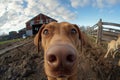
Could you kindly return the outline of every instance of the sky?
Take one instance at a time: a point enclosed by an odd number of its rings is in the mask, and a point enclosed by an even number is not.
[[[41,13],[42,13],[57,20],[58,20],[58,22],[66,21],[68,22],[82,26],[92,26],[98,22],[100,18],[104,21],[107,22],[120,23],[120,0],[0,0],[0,35],[5,34],[7,34],[11,31],[17,31],[23,28],[25,28],[25,23],[32,18],[37,15]]]

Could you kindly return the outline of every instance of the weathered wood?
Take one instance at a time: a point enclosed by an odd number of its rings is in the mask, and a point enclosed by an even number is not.
[[[99,44],[101,43],[102,33],[102,19],[100,19],[97,25],[98,25],[98,27],[97,36],[98,36],[96,40],[96,43]]]
[[[107,35],[113,37],[115,36],[116,38],[118,35],[118,33],[107,31],[103,31],[103,35]]]
[[[102,22],[103,25],[110,25],[120,27],[120,24],[108,22]]]
[[[93,29],[98,27],[98,25],[96,24],[91,27]]]
[[[113,40],[112,38],[102,38],[102,41],[108,41],[106,42]]]
[[[111,28],[107,28],[103,27],[103,29],[106,29],[110,31],[113,30],[116,32],[119,32],[120,34],[120,30]]]
[[[120,24],[107,22],[102,22],[102,19],[100,19],[98,23],[93,26],[92,27],[92,32],[90,33],[94,36],[98,36],[96,38],[96,42],[97,44],[101,44],[101,41],[106,40],[104,41],[109,41],[113,39],[117,39],[118,34],[120,34],[120,29],[108,28],[102,26],[104,25],[108,25],[118,27],[120,27]],[[95,29],[96,27],[97,29],[97,30]],[[99,28],[97,28],[97,27],[98,27]]]
[[[102,41],[104,39],[115,40],[118,38],[116,36],[110,37],[112,36],[103,35],[102,37]]]

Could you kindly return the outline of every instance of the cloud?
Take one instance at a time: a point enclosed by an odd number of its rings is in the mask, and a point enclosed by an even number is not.
[[[54,0],[0,0],[0,6],[1,4],[0,9],[0,29],[2,29],[2,31],[0,31],[0,35],[1,34],[4,32],[5,32],[9,33],[7,32],[14,30],[18,30],[24,27],[25,27],[25,22],[27,22],[27,21],[40,13],[46,14],[47,15],[60,21],[67,20],[75,19],[76,18],[76,14],[67,8],[61,5],[58,0],[52,1]]]
[[[79,7],[83,7],[87,5],[88,5],[90,0],[69,0],[71,1],[71,5],[75,8]]]
[[[120,3],[120,0],[70,0],[71,4],[72,7],[75,8],[84,7],[89,5],[95,7],[102,8],[106,7],[113,6],[116,4]]]
[[[106,0],[107,3],[111,5],[114,5],[120,2],[120,0]]]
[[[94,6],[100,7],[98,8],[103,8],[104,6],[104,1],[106,0],[95,0],[97,1],[93,4],[97,4]]]
[[[71,18],[72,17],[74,17],[72,19],[76,18],[75,17],[75,13],[66,8],[67,7],[61,6],[62,5],[58,2],[60,1],[54,0],[56,1],[50,0],[29,0],[28,3],[28,7],[24,10],[26,15],[30,14],[28,15],[30,16],[34,16],[40,13],[40,12],[52,17],[56,19],[61,21],[62,20],[70,20]],[[32,10],[32,15],[31,13]],[[68,16],[72,16],[71,17],[70,17]],[[69,15],[68,13],[69,11]]]
[[[115,5],[116,4],[120,3],[120,0],[96,0],[95,5],[96,3],[96,7],[101,8],[107,7],[111,7]]]

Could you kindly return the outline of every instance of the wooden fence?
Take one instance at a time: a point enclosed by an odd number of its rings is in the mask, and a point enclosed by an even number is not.
[[[118,34],[120,34],[120,24],[107,22],[102,22],[102,20],[101,18],[98,22],[98,23],[91,27],[91,33],[90,31],[91,35],[94,35],[92,36],[96,37],[96,42],[97,44],[101,44],[102,41],[109,41],[114,39],[115,41],[117,38]],[[112,26],[112,28],[108,28],[103,26],[106,25]],[[117,29],[114,28],[117,27]]]

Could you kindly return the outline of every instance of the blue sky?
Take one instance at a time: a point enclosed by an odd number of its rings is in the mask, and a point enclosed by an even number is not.
[[[67,21],[71,23],[77,24],[83,26],[91,26],[95,24],[99,21],[100,17],[103,21],[107,22],[120,23],[120,0],[0,0],[0,35],[3,34],[8,34],[9,31],[17,31],[25,27],[25,22],[37,15],[37,14],[42,13],[51,17],[58,20],[59,22],[63,21]]]

